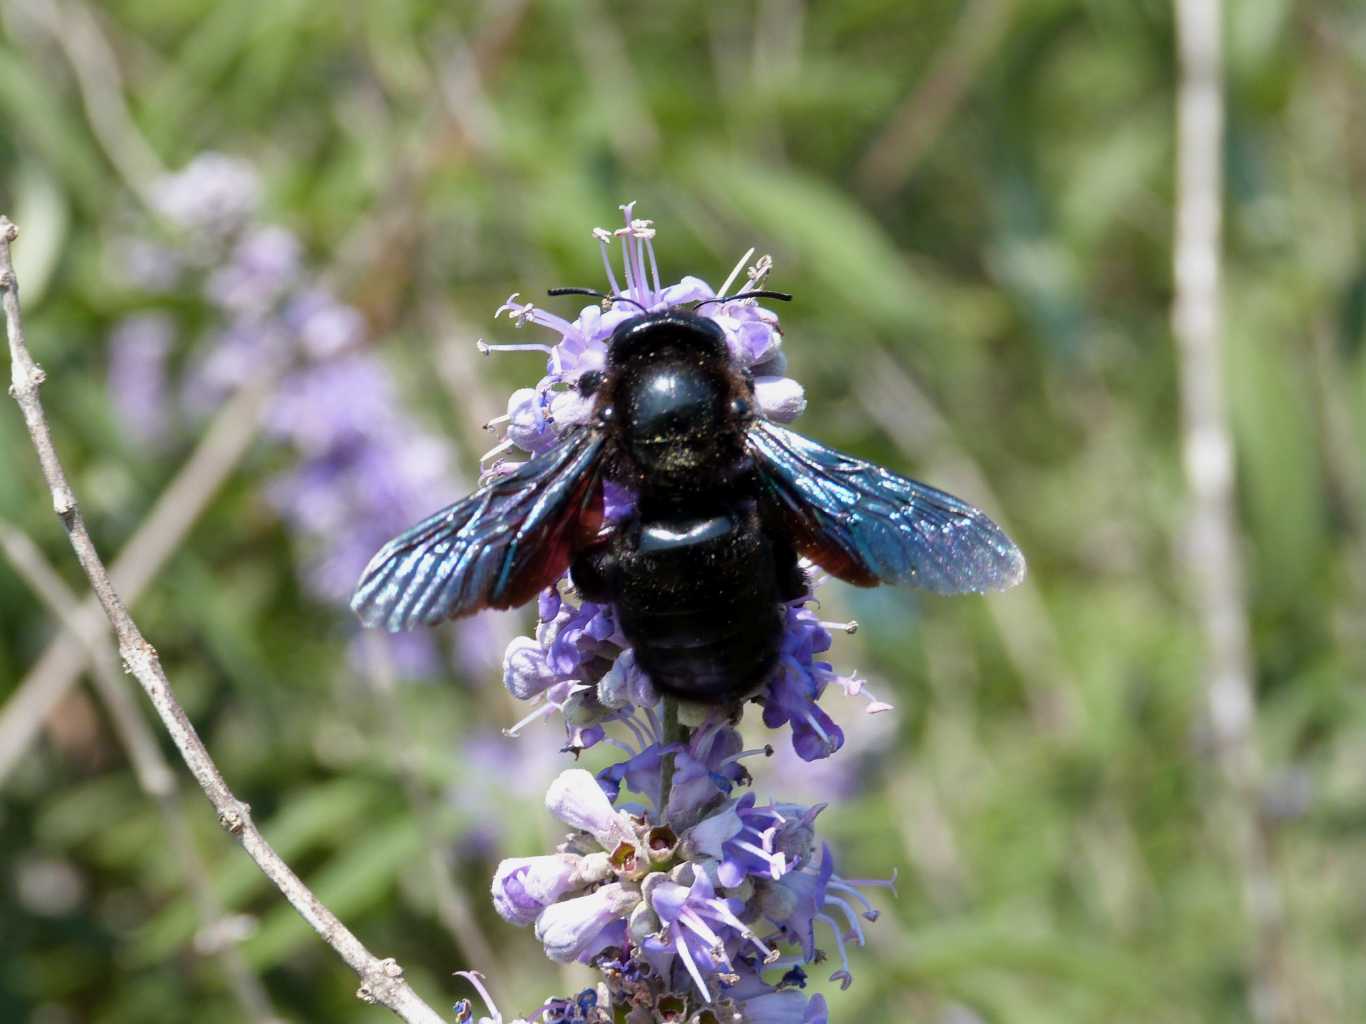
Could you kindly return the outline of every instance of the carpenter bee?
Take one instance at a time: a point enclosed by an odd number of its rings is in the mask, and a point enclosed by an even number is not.
[[[585,599],[613,605],[621,629],[657,691],[690,701],[715,705],[740,700],[758,691],[778,665],[786,603],[807,593],[801,556],[835,576],[860,587],[902,581],[941,594],[1002,590],[1019,582],[1026,566],[1018,548],[986,515],[958,498],[820,444],[761,417],[751,378],[730,353],[721,327],[694,307],[642,313],[621,323],[610,338],[604,370],[584,372],[576,385],[594,409],[590,423],[564,432],[555,445],[393,539],[371,559],[351,603],[363,623],[395,631],[527,602],[569,570],[573,584]],[[622,483],[638,496],[633,513],[603,529],[603,481]],[[581,289],[555,289],[550,294],[593,294],[613,303],[632,300]],[[791,297],[783,293],[753,290],[728,299]]]

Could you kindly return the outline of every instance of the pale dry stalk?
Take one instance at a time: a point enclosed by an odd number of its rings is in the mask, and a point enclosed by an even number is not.
[[[1254,1018],[1267,1024],[1285,1024],[1297,1020],[1286,953],[1283,899],[1275,868],[1271,839],[1260,811],[1263,767],[1257,736],[1252,647],[1244,596],[1245,575],[1234,503],[1234,450],[1224,389],[1220,279],[1224,120],[1221,0],[1175,0],[1178,61],[1177,176],[1172,323],[1180,377],[1183,463],[1190,499],[1186,559],[1206,650],[1205,700],[1222,790],[1215,814],[1227,834],[1250,928],[1252,1007]]]

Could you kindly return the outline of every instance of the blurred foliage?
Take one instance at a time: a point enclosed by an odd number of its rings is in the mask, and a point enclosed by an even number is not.
[[[1158,0],[980,0],[623,4],[503,0],[488,3],[151,0],[0,0],[0,203],[20,224],[30,343],[51,377],[44,398],[98,542],[111,554],[130,536],[197,438],[152,451],[121,433],[103,384],[110,325],[143,302],[112,273],[148,183],[127,153],[131,126],[169,169],[208,149],[250,158],[267,180],[269,216],[303,236],[313,260],[363,312],[420,418],[453,437],[471,465],[482,443],[470,423],[537,375],[514,357],[481,363],[465,391],[442,391],[430,368],[483,333],[507,292],[601,281],[591,230],[630,198],[657,222],[664,275],[721,279],[749,244],[774,255],[791,368],[810,390],[805,432],[958,490],[1007,522],[1031,561],[1030,589],[983,601],[926,601],[907,591],[837,592],[866,628],[835,651],[896,695],[897,731],[870,756],[844,751],[856,779],[822,819],[848,875],[902,875],[833,1010],[836,1021],[1240,1021],[1248,1018],[1249,933],[1213,805],[1216,781],[1202,720],[1199,635],[1185,593],[1176,377],[1169,331],[1174,69],[1171,11]],[[1366,1010],[1361,862],[1366,853],[1366,504],[1366,205],[1366,8],[1347,0],[1232,0],[1228,17],[1227,263],[1228,364],[1268,791],[1262,800],[1287,907],[1286,968],[1306,1021],[1361,1019]],[[486,907],[487,880],[498,855],[537,852],[551,833],[537,795],[558,763],[541,732],[519,742],[501,773],[470,753],[476,739],[514,721],[493,666],[466,679],[456,668],[378,701],[347,656],[347,613],[312,602],[294,581],[292,540],[261,495],[273,456],[252,453],[136,608],[197,726],[272,841],[375,951],[397,957],[436,1006],[462,995],[449,972],[479,966],[509,1009],[580,985]],[[76,688],[0,792],[0,1019],[41,1024],[241,1020],[216,959],[195,950],[196,916],[152,802],[142,796],[94,700]],[[243,952],[289,1020],[384,1020],[352,998],[356,981],[283,904],[190,792],[193,825],[224,904],[257,919]],[[0,513],[36,538],[71,583],[77,579],[14,408],[0,418]],[[0,696],[16,686],[52,635],[52,620],[13,574],[0,571]],[[498,958],[483,964],[439,920],[426,850],[435,846]],[[190,297],[174,306],[186,359],[205,316]],[[758,767],[760,794],[785,791]]]

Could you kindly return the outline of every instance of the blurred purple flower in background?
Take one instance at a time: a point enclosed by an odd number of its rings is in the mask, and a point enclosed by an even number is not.
[[[165,441],[172,422],[172,410],[167,398],[168,384],[167,362],[176,336],[175,322],[168,314],[144,313],[125,317],[109,337],[108,391],[114,411],[132,440],[139,444],[155,448]]]
[[[180,282],[183,267],[201,267],[200,295],[219,318],[192,352],[179,383],[180,405],[194,418],[210,414],[234,391],[265,372],[284,374],[265,422],[265,434],[293,454],[293,464],[268,483],[267,496],[290,530],[298,553],[300,581],[314,598],[342,608],[368,558],[388,537],[467,489],[455,471],[452,448],[408,416],[388,365],[365,348],[368,327],[359,312],[339,299],[306,265],[302,243],[289,229],[257,220],[263,187],[250,163],[217,154],[204,154],[153,187],[156,209],[177,234],[173,242],[144,242],[139,266],[127,269],[134,283],[154,293]],[[166,368],[175,330],[169,315],[139,313],[117,323],[109,338],[109,385],[116,412],[132,439],[145,444],[163,439],[175,418]],[[430,634],[409,634],[390,641],[394,669],[404,678],[431,675],[442,661]],[[464,668],[485,671],[497,662],[489,622],[475,620],[456,626]]]
[[[196,157],[179,172],[166,175],[153,185],[153,202],[157,211],[169,224],[191,236],[191,241],[203,244],[220,244],[238,231],[255,215],[261,199],[262,185],[256,170],[248,161],[218,153],[206,152]]]

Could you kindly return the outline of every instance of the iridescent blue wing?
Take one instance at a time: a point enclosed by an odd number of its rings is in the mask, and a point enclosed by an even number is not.
[[[380,626],[395,631],[467,615],[485,608],[510,608],[524,603],[566,571],[577,547],[596,534],[602,521],[602,489],[599,466],[604,440],[596,431],[581,429],[567,434],[556,446],[484,486],[469,497],[434,514],[386,544],[366,566],[350,606],[367,626]]]
[[[765,510],[786,528],[799,551],[833,575],[864,587],[886,582],[904,582],[942,594],[1004,590],[1021,581],[1025,570],[1024,557],[1003,531],[981,511],[948,494],[817,443],[768,421],[759,421],[749,430],[748,445],[754,458]]]

